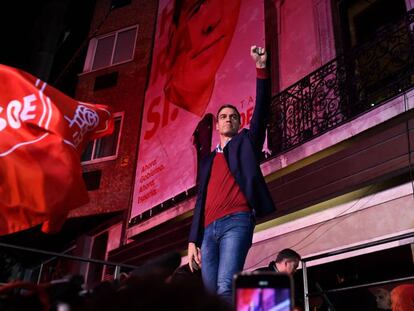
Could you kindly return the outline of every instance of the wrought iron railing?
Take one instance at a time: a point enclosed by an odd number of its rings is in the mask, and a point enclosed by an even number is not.
[[[114,278],[118,278],[121,268],[127,271],[134,270],[140,266],[133,265],[117,262],[108,261],[99,259],[89,258],[78,256],[71,255],[66,253],[68,250],[61,253],[45,250],[33,248],[0,242],[0,251],[3,251],[3,249],[10,250],[17,252],[49,256],[49,259],[41,262],[38,267],[37,283],[41,283],[43,268],[52,260],[59,259],[63,259],[81,263],[82,262],[104,266],[110,267],[114,267]],[[33,263],[37,260],[35,259],[32,263]],[[37,270],[36,268],[33,270]]]
[[[372,40],[331,61],[278,94],[272,100],[269,124],[269,148],[274,156],[326,132],[335,127],[383,103],[387,100],[405,91],[414,85],[414,39],[412,25],[414,21],[414,12],[412,9],[403,20],[384,27]]]

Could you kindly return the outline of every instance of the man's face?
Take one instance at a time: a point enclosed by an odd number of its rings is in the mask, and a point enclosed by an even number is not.
[[[240,121],[239,116],[236,111],[232,108],[226,108],[228,107],[224,108],[219,112],[217,121],[216,125],[216,129],[219,133],[220,135],[228,137],[231,137],[237,134],[240,127]]]
[[[299,265],[299,261],[298,260],[290,259],[284,259],[281,263],[280,268],[278,265],[278,267],[279,272],[288,273],[286,274],[292,275],[295,273]]]
[[[178,23],[171,31],[168,49],[169,68],[167,72],[167,81],[165,87],[165,92],[168,99],[177,105],[200,116],[203,114],[208,103],[214,86],[215,75],[228,49],[236,27],[239,13],[241,0],[184,0],[180,13]]]

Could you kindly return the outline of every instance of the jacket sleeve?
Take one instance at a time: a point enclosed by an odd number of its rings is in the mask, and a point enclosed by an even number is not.
[[[266,129],[266,125],[265,121],[268,114],[270,110],[271,94],[271,87],[269,78],[265,78],[265,79],[258,77],[256,84],[256,102],[252,118],[250,124],[249,135],[250,139],[254,146],[256,154],[260,154],[262,150],[265,138]]]
[[[198,186],[197,195],[192,222],[188,242],[192,242],[199,246],[201,245],[201,241],[200,224],[202,217],[201,213],[203,209],[202,208],[202,201],[201,188],[199,184]]]
[[[203,224],[204,214],[205,194],[209,176],[209,171],[215,154],[213,152],[208,156],[202,159],[200,163],[197,180],[198,184],[197,187],[197,195],[192,222],[189,238],[189,242],[194,242],[198,246],[200,246],[202,242],[204,228]]]

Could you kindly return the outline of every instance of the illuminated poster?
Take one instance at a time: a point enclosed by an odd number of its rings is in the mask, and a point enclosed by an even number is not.
[[[223,104],[230,103],[238,107],[241,113],[242,128],[250,120],[254,105],[256,71],[250,56],[250,45],[264,45],[264,15],[263,0],[199,0],[160,0],[150,82],[146,94],[132,209],[131,214],[132,218],[190,188],[195,185],[197,161],[196,151],[192,144],[192,135],[198,123],[206,113],[216,114],[218,108]],[[218,137],[213,134],[213,147],[218,143]]]

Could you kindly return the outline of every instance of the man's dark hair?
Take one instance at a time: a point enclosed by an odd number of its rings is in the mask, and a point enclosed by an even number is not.
[[[239,112],[237,108],[234,106],[230,104],[224,104],[226,105],[222,105],[218,110],[216,116],[216,120],[218,120],[219,115],[222,110],[226,108],[230,108],[234,110],[235,110],[236,113],[240,122],[241,118],[241,117]]]
[[[279,263],[286,259],[287,260],[296,260],[300,261],[301,260],[301,256],[298,253],[291,249],[287,248],[279,252],[275,260],[276,263]]]

